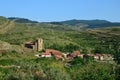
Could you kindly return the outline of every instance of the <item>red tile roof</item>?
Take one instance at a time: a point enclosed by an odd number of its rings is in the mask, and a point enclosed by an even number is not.
[[[95,56],[104,56],[101,54],[95,54]]]
[[[35,43],[31,41],[30,42],[26,42],[26,44],[33,45],[35,45]]]
[[[71,55],[72,57],[76,57],[76,56],[80,55],[80,51],[74,51]]]
[[[46,49],[46,51],[41,54],[46,55],[47,55],[51,54],[55,56],[57,58],[62,58],[63,55],[61,54],[63,53],[57,50],[51,49]]]
[[[50,49],[46,49],[46,53],[50,53],[54,55],[61,55],[62,57],[62,52],[58,51],[59,50]]]
[[[114,56],[111,54],[101,54],[104,56]]]
[[[94,54],[86,54],[89,56],[94,56]]]

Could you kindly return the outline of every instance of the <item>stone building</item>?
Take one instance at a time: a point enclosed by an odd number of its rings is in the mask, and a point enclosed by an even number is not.
[[[25,47],[30,48],[37,51],[40,51],[44,49],[43,43],[43,39],[42,38],[38,38],[34,41],[31,41],[26,43],[25,46]]]
[[[35,50],[39,51],[43,50],[44,46],[43,48],[43,39],[41,38],[37,38],[37,40],[35,42]]]

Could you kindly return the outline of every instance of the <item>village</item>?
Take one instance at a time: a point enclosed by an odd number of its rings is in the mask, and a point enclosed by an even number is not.
[[[92,53],[84,54],[80,52],[82,51],[78,50],[74,51],[71,53],[68,52],[66,53],[56,50],[52,49],[44,49],[43,40],[42,38],[38,38],[34,41],[26,42],[25,45],[25,47],[30,48],[39,52],[41,53],[35,54],[35,56],[39,58],[44,57],[53,57],[53,55],[56,59],[69,60],[70,60],[76,57],[81,57],[82,59],[86,59],[90,57],[92,57],[95,61],[108,62],[115,60],[114,59],[112,54],[99,54],[101,53],[91,54]]]

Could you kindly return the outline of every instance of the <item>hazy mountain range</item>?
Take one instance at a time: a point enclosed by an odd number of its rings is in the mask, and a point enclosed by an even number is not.
[[[120,26],[120,22],[112,22],[105,20],[98,20],[100,19],[92,20],[79,20],[74,19],[70,20],[63,21],[49,22],[45,22],[43,23],[58,25],[67,25],[76,27],[81,28],[95,28],[106,27],[119,26]],[[43,22],[34,21],[27,19],[23,18],[11,17],[7,19],[14,20],[15,22],[22,23],[41,23]]]

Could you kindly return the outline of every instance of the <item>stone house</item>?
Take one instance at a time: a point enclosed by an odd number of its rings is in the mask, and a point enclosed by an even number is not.
[[[53,57],[53,56],[57,59],[63,59],[63,53],[57,50],[51,49],[46,49],[45,51],[38,55],[36,55],[34,56],[41,57]]]
[[[40,51],[44,49],[43,43],[43,39],[42,38],[38,38],[34,41],[26,42],[25,45],[25,47],[30,48],[37,51]]]
[[[104,56],[101,54],[95,54],[94,56],[94,60],[100,60],[100,61],[104,60]]]

